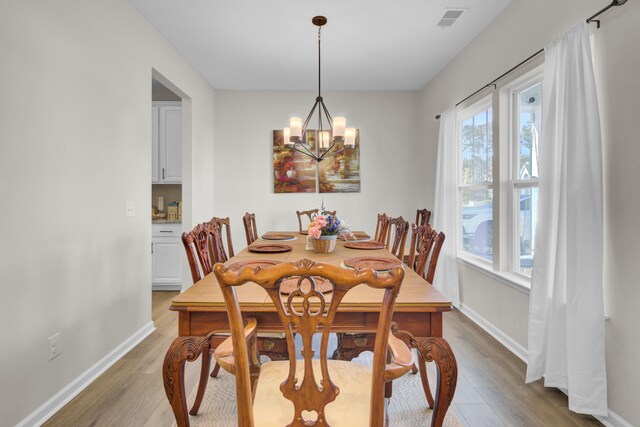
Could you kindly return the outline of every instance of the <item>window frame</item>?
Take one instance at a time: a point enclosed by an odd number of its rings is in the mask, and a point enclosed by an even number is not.
[[[524,188],[538,188],[538,179],[518,179],[520,148],[519,146],[520,118],[518,100],[514,98],[518,92],[542,82],[544,57],[542,56],[532,61],[460,105],[456,111],[457,175],[457,228],[459,235],[457,241],[457,256],[459,262],[484,272],[489,276],[497,278],[526,293],[530,290],[531,276],[519,270],[520,262],[519,250],[520,244],[519,223],[520,219],[520,204],[519,189]],[[492,190],[493,210],[493,248],[492,261],[464,250],[463,241],[462,189],[488,189],[484,184],[462,184],[462,143],[461,134],[463,121],[480,111],[489,107],[492,111],[492,130],[493,150],[492,181],[488,187]]]
[[[495,147],[495,131],[494,124],[495,114],[492,94],[488,94],[470,103],[462,109],[457,110],[456,117],[456,142],[457,146],[456,165],[457,177],[456,182],[457,194],[457,207],[456,224],[459,234],[457,244],[457,254],[459,258],[463,258],[482,265],[486,268],[492,268],[495,249],[493,249],[492,260],[489,260],[480,256],[464,250],[464,236],[462,232],[462,215],[463,203],[462,192],[465,190],[492,190],[492,208],[493,220],[495,220],[495,202],[495,179],[493,178],[495,173],[494,167]],[[466,184],[462,183],[462,137],[461,133],[462,123],[468,119],[487,109],[491,109],[492,123],[492,182]],[[495,248],[495,237],[492,243]]]
[[[532,276],[521,271],[519,267],[520,261],[520,241],[519,236],[520,202],[519,191],[524,188],[538,188],[539,178],[522,179],[518,177],[520,166],[520,154],[519,143],[521,126],[519,94],[538,84],[542,85],[543,74],[541,68],[536,68],[513,81],[502,90],[509,90],[509,136],[508,140],[509,152],[509,219],[508,271],[526,280],[530,280]]]

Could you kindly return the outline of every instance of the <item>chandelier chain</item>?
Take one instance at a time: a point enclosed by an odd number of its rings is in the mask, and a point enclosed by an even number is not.
[[[319,26],[318,29],[318,97],[321,97],[321,30],[322,26]]]

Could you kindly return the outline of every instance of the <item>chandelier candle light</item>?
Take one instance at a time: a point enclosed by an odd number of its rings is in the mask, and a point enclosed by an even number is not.
[[[312,20],[313,24],[318,27],[318,95],[312,108],[305,121],[298,117],[290,118],[289,128],[284,128],[284,145],[314,159],[318,162],[322,161],[328,153],[338,154],[346,148],[355,148],[356,128],[346,128],[346,119],[342,117],[332,118],[323,100],[321,93],[321,28],[328,22],[325,16],[315,16]],[[316,138],[316,148],[315,152],[303,141],[303,137],[306,133],[310,121],[316,111],[318,120]],[[332,151],[335,146],[336,150]]]

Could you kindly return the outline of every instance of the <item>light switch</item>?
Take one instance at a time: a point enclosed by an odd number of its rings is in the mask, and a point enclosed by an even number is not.
[[[125,217],[131,217],[135,216],[135,202],[133,201],[126,201],[125,204]]]

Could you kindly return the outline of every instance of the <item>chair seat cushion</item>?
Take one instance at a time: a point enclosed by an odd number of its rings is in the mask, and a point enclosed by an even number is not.
[[[325,407],[325,414],[328,424],[332,427],[369,427],[372,367],[345,361],[328,360],[328,369],[331,380],[340,390],[336,399]],[[253,408],[255,425],[259,427],[284,427],[292,422],[294,414],[294,403],[285,398],[280,390],[280,384],[287,378],[289,370],[289,361],[276,361],[265,363],[261,365],[260,375],[257,383]],[[320,360],[313,359],[313,366],[316,382],[319,383],[321,378]],[[304,361],[297,360],[296,377],[302,382],[304,366]]]

